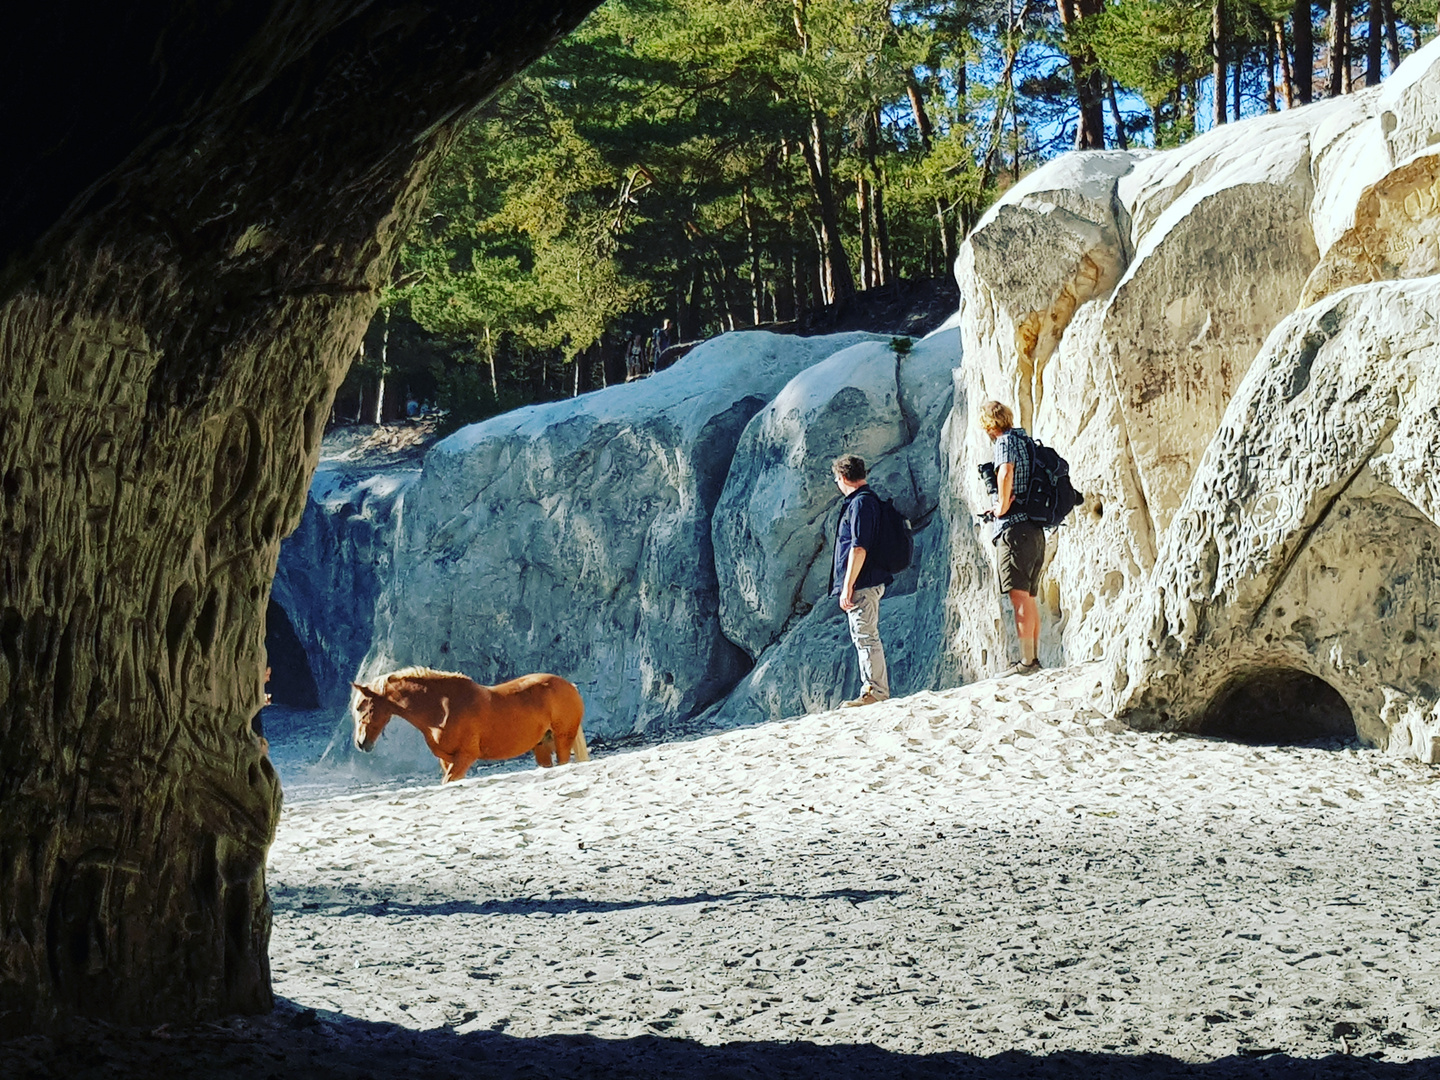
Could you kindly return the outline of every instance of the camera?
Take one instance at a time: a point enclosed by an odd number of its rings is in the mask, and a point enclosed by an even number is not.
[[[998,495],[998,486],[994,464],[990,462],[983,462],[978,465],[977,469],[988,494],[992,496]]]

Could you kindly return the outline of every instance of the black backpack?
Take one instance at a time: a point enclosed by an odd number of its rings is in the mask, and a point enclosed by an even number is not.
[[[891,500],[882,499],[872,491],[881,509],[877,534],[877,549],[873,554],[879,565],[892,575],[909,568],[913,560],[914,542],[909,520],[902,515]],[[834,586],[833,566],[830,586]]]
[[[1028,519],[1047,528],[1059,527],[1075,507],[1083,502],[1083,496],[1075,490],[1070,480],[1068,462],[1052,448],[1043,445],[1026,435],[1030,456],[1029,486],[1022,508]]]
[[[881,509],[878,533],[878,550],[876,555],[881,565],[892,574],[898,573],[908,568],[913,561],[914,541],[909,520],[902,515],[891,500],[879,499]]]

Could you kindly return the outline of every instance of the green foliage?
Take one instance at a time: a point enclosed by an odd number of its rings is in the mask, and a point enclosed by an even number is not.
[[[1183,142],[1210,120],[1197,107],[1211,76],[1211,0],[1112,0],[1078,23],[1062,24],[1055,0],[611,0],[455,133],[453,149],[434,180],[426,213],[407,239],[382,309],[397,334],[388,352],[371,342],[354,378],[377,380],[388,371],[449,407],[454,423],[599,383],[602,358],[616,356],[623,340],[673,318],[672,341],[691,340],[750,322],[788,322],[828,302],[836,263],[862,283],[947,274],[957,240],[1004,187],[1044,157],[1066,148],[1077,111],[1072,58],[1088,50],[1117,88],[1127,131],[1158,147]],[[1251,111],[1270,68],[1272,26],[1291,17],[1288,0],[1226,0],[1227,55],[1243,66]],[[1406,49],[1433,28],[1436,0],[1396,0]],[[826,216],[838,231],[840,252],[827,248]],[[1316,41],[1323,41],[1324,8],[1316,6]],[[1365,0],[1354,0],[1359,32]]]

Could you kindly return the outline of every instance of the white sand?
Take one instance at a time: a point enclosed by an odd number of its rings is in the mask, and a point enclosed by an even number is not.
[[[1198,1062],[1273,1049],[1304,1058],[1351,1052],[1409,1062],[1440,1049],[1440,985],[1433,954],[1440,873],[1440,771],[1361,749],[1270,748],[1110,731],[1091,703],[1098,670],[1071,668],[603,757],[584,765],[486,775],[457,784],[339,796],[287,807],[271,857],[276,992],[315,1009],[422,1030],[448,1025],[461,1035],[487,1028],[519,1039],[578,1032],[613,1040],[648,1034],[709,1045],[755,1040],[868,1045],[903,1054],[1084,1051],[1163,1055]]]

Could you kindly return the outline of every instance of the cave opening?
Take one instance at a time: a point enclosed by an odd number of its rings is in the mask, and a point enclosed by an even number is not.
[[[1229,682],[1213,699],[1196,734],[1256,745],[1291,745],[1324,741],[1355,740],[1357,733],[1352,712],[1342,695],[1323,679],[1293,668],[1265,668],[1244,673]]]
[[[267,606],[265,645],[270,677],[268,686],[272,703],[302,709],[315,709],[319,707],[318,688],[305,650],[286,610],[272,598]]]

